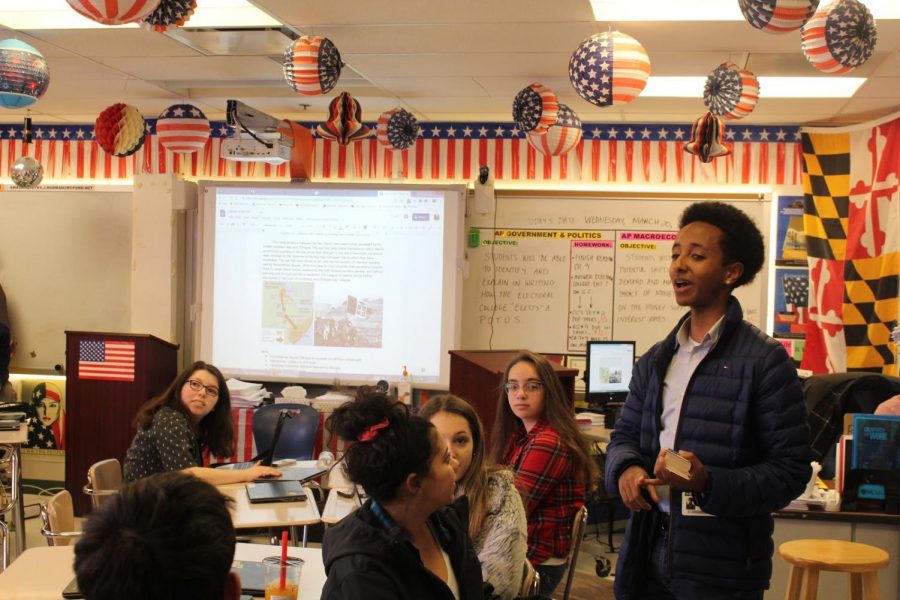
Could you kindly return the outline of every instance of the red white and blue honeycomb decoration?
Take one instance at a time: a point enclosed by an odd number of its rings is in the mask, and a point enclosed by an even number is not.
[[[581,43],[572,54],[569,63],[569,79],[579,96],[597,106],[604,107],[616,104],[625,104],[635,99],[645,88],[651,69],[649,58],[643,46],[632,36],[616,31],[593,34]]]
[[[156,133],[160,144],[167,150],[174,153],[188,154],[203,149],[211,133],[210,123],[203,112],[198,108],[190,104],[176,104],[167,108],[159,117],[156,124]]]
[[[163,32],[183,26],[190,19],[197,7],[197,0],[160,0],[159,4],[148,16],[144,18],[141,24],[144,28],[159,32]]]
[[[846,73],[865,63],[872,56],[877,40],[877,33],[873,15],[867,7],[857,0],[837,0],[817,11],[813,16],[801,29],[801,47],[804,54],[813,67],[826,73],[837,74]]]
[[[685,152],[696,155],[702,162],[706,163],[710,162],[715,158],[729,154],[731,151],[725,143],[725,126],[721,119],[712,113],[707,112],[693,123],[690,138],[683,148]]]
[[[371,129],[362,123],[361,108],[358,102],[347,92],[342,92],[339,96],[333,99],[329,106],[329,115],[327,120],[316,127],[316,133],[325,139],[335,141],[342,145],[347,145],[371,135]]]
[[[140,21],[149,15],[159,4],[161,0],[65,0],[73,9],[84,17],[105,25],[120,25]]]
[[[343,65],[340,54],[336,47],[328,38],[317,36],[302,36],[290,44],[285,50],[283,58],[283,70],[286,81],[295,92],[305,95],[317,95],[326,94],[334,88],[340,76]]]
[[[576,113],[564,104],[560,103],[556,123],[548,128],[546,132],[541,134],[530,132],[526,133],[527,142],[536,150],[547,156],[560,156],[572,150],[582,140],[582,122]]]
[[[95,138],[99,146],[109,154],[122,157],[132,155],[143,145],[145,138],[145,121],[137,108],[123,103],[118,103],[108,107],[101,112],[95,123]]]
[[[527,133],[543,134],[557,121],[559,109],[558,97],[553,90],[539,83],[533,83],[519,92],[513,101],[512,115],[520,130]]]
[[[715,115],[728,119],[740,119],[751,113],[756,106],[759,96],[759,84],[755,75],[751,72],[740,68],[733,63],[725,62],[718,66],[708,77],[705,83],[703,98],[707,109]]]
[[[32,105],[45,93],[49,85],[49,68],[42,54],[35,48],[24,42],[14,39],[8,39],[0,42],[0,106],[12,109],[24,108]]]
[[[738,0],[740,9],[748,23],[754,27],[768,33],[779,34],[790,32],[801,28],[815,12],[821,0]]]
[[[419,124],[415,117],[408,111],[402,108],[395,108],[381,114],[376,124],[376,138],[380,144],[390,150],[405,150],[414,144],[419,135]]]

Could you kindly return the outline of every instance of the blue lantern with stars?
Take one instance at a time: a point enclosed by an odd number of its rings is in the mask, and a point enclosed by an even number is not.
[[[13,39],[8,39],[0,42],[0,106],[12,109],[24,108],[33,105],[45,92],[49,84],[49,70],[45,59],[37,49],[19,40]]]

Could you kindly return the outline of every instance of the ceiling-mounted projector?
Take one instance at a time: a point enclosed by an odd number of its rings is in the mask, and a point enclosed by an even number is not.
[[[228,160],[263,162],[279,164],[290,161],[293,140],[281,132],[278,127],[281,121],[249,106],[237,100],[228,100],[226,111],[227,124],[234,128],[234,133],[222,142],[220,153],[221,157]]]

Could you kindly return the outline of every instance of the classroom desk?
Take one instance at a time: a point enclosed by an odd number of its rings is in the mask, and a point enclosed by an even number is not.
[[[613,430],[602,426],[592,426],[585,429],[580,429],[583,436],[590,442],[609,442],[611,434]]]
[[[21,445],[27,442],[27,423],[21,423],[18,431],[0,431],[0,445],[10,446],[12,450],[11,465],[11,495],[16,501],[12,507],[13,523],[15,531],[13,540],[15,549],[14,557],[25,551],[24,514],[24,504],[21,489]],[[9,557],[0,557],[0,571],[3,564],[8,561]]]
[[[293,502],[279,502],[255,504],[250,503],[246,491],[246,483],[218,486],[219,491],[235,500],[232,509],[233,522],[235,529],[250,529],[268,527],[291,527],[292,541],[295,541],[294,527],[312,525],[320,522],[321,517],[311,489],[304,485],[307,497],[305,501]]]
[[[73,563],[74,557],[74,546],[45,547],[30,548],[13,562],[5,572],[0,574],[0,597],[4,600],[59,600],[62,591],[74,577]],[[300,600],[319,600],[326,578],[320,549],[289,547],[289,555],[301,558],[305,561],[301,574]],[[279,555],[280,549],[276,546],[240,543],[236,545],[235,560],[258,561],[265,557]]]

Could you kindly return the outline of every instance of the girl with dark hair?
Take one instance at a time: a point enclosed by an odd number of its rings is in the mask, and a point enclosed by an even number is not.
[[[198,360],[181,372],[162,394],[149,400],[140,408],[135,421],[137,433],[126,455],[122,476],[127,483],[156,473],[171,471],[184,471],[216,485],[247,482],[264,477],[278,477],[281,473],[276,469],[258,464],[250,468],[230,470],[203,467],[201,453],[204,448],[216,456],[231,456],[234,452],[234,438],[229,394],[223,374],[214,366]]]
[[[470,600],[483,598],[481,573],[475,552],[466,532],[467,503],[464,497],[454,502],[456,461],[431,423],[421,417],[411,416],[407,407],[368,387],[358,389],[356,400],[338,407],[326,423],[328,430],[350,444],[343,458],[347,474],[354,483],[362,486],[370,497],[360,509],[326,531],[323,543],[323,556],[327,579],[321,596],[323,600],[358,599],[376,600],[401,599]]]
[[[540,595],[549,598],[563,576],[570,546],[572,525],[576,513],[585,503],[586,490],[593,486],[596,469],[586,442],[577,429],[573,409],[553,368],[544,356],[526,351],[513,358],[505,370],[502,387],[499,394],[491,451],[492,462],[510,465],[515,473],[516,485],[522,495],[528,522],[528,558],[540,576]]]
[[[492,586],[495,597],[510,600],[519,594],[522,580],[522,569],[526,555],[526,519],[521,497],[515,488],[513,474],[510,470],[487,464],[485,458],[485,448],[482,425],[476,411],[467,401],[447,393],[431,399],[419,412],[419,416],[430,421],[445,441],[459,464],[456,474],[457,496],[467,495],[469,505],[469,519],[468,530],[480,562],[484,582]]]

